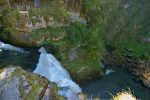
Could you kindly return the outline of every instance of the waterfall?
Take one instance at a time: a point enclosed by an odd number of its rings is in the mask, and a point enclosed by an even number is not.
[[[112,69],[108,69],[108,65],[105,63],[104,62],[102,59],[101,63],[100,63],[102,68],[105,69],[105,75],[107,75],[111,73],[116,72]]]
[[[24,53],[26,52],[22,49],[18,47],[13,46],[9,44],[5,44],[5,43],[0,41],[0,50],[2,53],[2,50],[10,50],[22,53]]]
[[[65,97],[69,100],[80,100],[78,96],[78,93],[81,93],[82,90],[81,89],[75,82],[73,82],[69,74],[57,60],[52,54],[48,54],[44,48],[42,48],[44,47],[40,48],[39,52],[41,52],[40,56],[39,61],[35,70],[34,69],[34,73],[44,76],[52,82],[58,83],[56,84],[62,89],[58,91],[58,94]]]
[[[105,75],[106,74],[107,75],[116,71],[113,70],[111,69],[106,69]]]

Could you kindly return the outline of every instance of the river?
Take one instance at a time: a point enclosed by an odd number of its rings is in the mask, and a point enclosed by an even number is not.
[[[111,97],[117,93],[122,91],[123,90],[130,90],[134,95],[138,97],[138,99],[145,100],[150,100],[150,89],[145,87],[142,83],[136,81],[136,77],[132,75],[127,71],[119,68],[117,67],[106,68],[108,69],[112,69],[114,71],[111,73],[109,73],[100,79],[97,80],[83,86],[82,87],[83,93],[85,93],[90,97],[98,96],[102,99],[106,100],[110,100]],[[37,65],[39,61],[40,56],[40,52],[38,52],[38,49],[24,49],[23,53],[21,50],[20,52],[16,50],[11,50],[11,48],[6,49],[8,50],[1,50],[0,48],[0,68],[5,67],[3,66],[11,65],[20,66],[24,69],[28,71],[33,72],[36,68]]]
[[[137,78],[131,74],[128,70],[124,70],[118,67],[111,67],[111,69],[115,72],[109,73],[111,74],[106,75],[100,79],[92,82],[93,83],[90,83],[82,87],[84,93],[88,94],[89,97],[93,97],[98,95],[102,100],[110,100],[111,97],[112,99],[112,95],[116,95],[117,93],[122,91],[123,90],[131,91],[138,99],[139,100],[150,100],[150,89],[144,86],[141,82],[137,81]]]

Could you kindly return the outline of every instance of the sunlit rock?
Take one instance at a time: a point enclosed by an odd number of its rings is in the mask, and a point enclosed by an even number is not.
[[[31,100],[29,99],[36,100],[65,100],[65,98],[60,96],[58,96],[57,92],[57,88],[56,84],[52,83],[45,78],[38,75],[36,75],[30,72],[27,72],[21,68],[17,66],[7,66],[6,68],[0,69],[0,100]]]

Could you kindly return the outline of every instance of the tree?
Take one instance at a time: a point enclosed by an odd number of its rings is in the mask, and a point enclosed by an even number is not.
[[[11,7],[10,2],[9,0],[0,0],[0,4],[6,4],[10,7]]]
[[[34,5],[35,7],[39,7],[40,5],[40,0],[34,0]]]
[[[68,2],[68,0],[65,0],[65,5],[67,8]]]

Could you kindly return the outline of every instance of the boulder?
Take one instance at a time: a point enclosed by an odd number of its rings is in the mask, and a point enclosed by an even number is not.
[[[28,72],[24,70],[20,67],[16,66],[8,66],[0,70],[0,100],[23,100],[21,99],[30,100],[40,100],[65,100],[65,98],[57,95],[57,90],[58,89],[55,83],[53,83],[49,82],[46,78],[42,77],[43,76],[36,75],[30,72]]]

